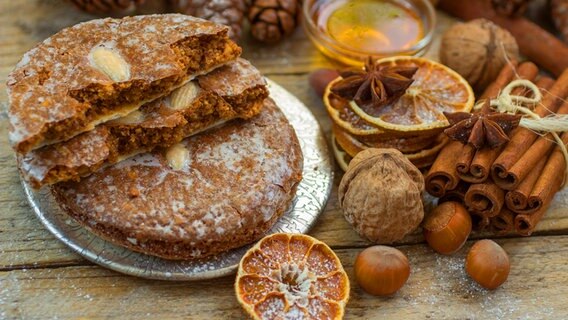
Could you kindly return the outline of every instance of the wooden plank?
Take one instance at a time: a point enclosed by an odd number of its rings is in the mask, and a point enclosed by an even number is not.
[[[89,264],[58,241],[44,229],[33,215],[23,196],[13,158],[7,142],[5,78],[22,54],[38,42],[61,28],[92,17],[62,5],[60,0],[4,1],[0,2],[0,129],[0,270],[11,270],[0,273],[0,318],[82,318],[124,317],[131,318],[229,318],[240,319],[244,317],[233,296],[232,277],[197,283],[172,283],[130,278]],[[424,244],[401,247],[409,255],[414,271],[408,284],[395,298],[379,299],[365,295],[355,285],[347,313],[348,317],[375,318],[548,318],[568,313],[562,301],[567,271],[563,261],[568,241],[565,237],[538,237],[527,239],[502,240],[512,257],[513,267],[510,281],[496,293],[488,293],[473,285],[461,271],[462,254],[452,258],[436,256]],[[335,67],[333,63],[317,52],[300,29],[289,41],[270,47],[256,43],[249,38],[244,39],[245,56],[273,79],[295,94],[310,107],[319,120],[325,132],[329,133],[329,122],[319,99],[308,89],[306,72],[321,67]],[[337,204],[335,187],[329,203],[312,233],[335,248],[360,247],[368,245],[351,228],[343,218]],[[567,203],[559,199],[539,226],[538,234],[566,233],[568,229]],[[352,277],[352,262],[359,249],[337,249]],[[423,241],[419,233],[405,238],[401,243],[414,243]],[[451,20],[441,14],[438,30],[443,30]],[[427,56],[436,58],[438,43],[434,43]]]
[[[232,277],[197,283],[170,283],[131,278],[91,265],[68,249],[45,230],[33,215],[23,195],[13,157],[7,142],[5,78],[23,53],[45,38],[62,28],[94,17],[76,10],[58,0],[31,0],[27,1],[0,1],[0,271],[0,294],[0,318],[44,318],[48,317],[79,318],[121,317],[125,314],[132,318],[231,318],[240,319],[244,317],[233,296]],[[529,238],[500,240],[512,256],[513,268],[510,280],[503,289],[493,293],[484,292],[466,279],[461,268],[464,253],[455,257],[440,257],[423,245],[402,246],[402,250],[409,255],[414,270],[408,285],[394,298],[380,299],[365,295],[355,285],[348,311],[350,317],[375,318],[382,317],[409,318],[549,318],[568,313],[567,307],[562,301],[567,283],[565,262],[568,240],[566,236]],[[328,134],[330,125],[320,101],[307,86],[307,72],[319,67],[337,67],[334,63],[317,52],[300,28],[290,40],[274,46],[264,46],[247,37],[243,40],[244,54],[263,72],[295,94],[310,107]],[[338,207],[335,187],[327,207],[311,234],[328,243],[337,250],[348,271],[352,276],[352,262],[360,247],[369,245],[350,228]],[[537,235],[568,234],[568,195],[565,191],[557,200],[538,228]],[[454,21],[441,13],[437,29],[438,35]],[[425,56],[436,59],[439,46],[438,37]],[[417,233],[406,238],[401,244],[421,243],[422,237]],[[339,172],[334,183],[339,184]]]
[[[568,235],[504,240],[499,241],[510,255],[512,268],[509,280],[498,290],[491,292],[482,289],[468,279],[463,270],[463,261],[466,250],[455,256],[449,257],[437,255],[423,245],[400,247],[410,259],[412,271],[409,281],[403,289],[393,297],[387,298],[374,297],[364,293],[353,282],[351,298],[347,308],[347,318],[383,319],[422,319],[426,318],[469,319],[534,319],[557,318],[567,314],[566,293],[568,267],[564,258],[568,253]],[[77,267],[0,272],[0,318],[89,318],[154,319],[158,318],[175,319],[241,319],[245,318],[234,296],[232,276],[214,280],[190,283],[154,281],[127,277],[105,269],[87,266]],[[349,275],[353,280],[353,261],[360,250],[356,249],[336,249]]]

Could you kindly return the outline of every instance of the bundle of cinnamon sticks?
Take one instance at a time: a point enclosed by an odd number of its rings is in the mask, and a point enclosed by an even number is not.
[[[540,135],[528,129],[519,127],[511,132],[509,142],[502,147],[493,149],[487,147],[476,149],[470,145],[465,145],[458,141],[453,141],[443,148],[426,177],[426,188],[429,193],[443,201],[459,201],[465,204],[471,214],[475,226],[479,229],[490,227],[494,231],[502,234],[515,232],[527,236],[531,234],[546,212],[556,192],[561,189],[565,175],[566,163],[563,155],[550,134]],[[530,80],[538,86],[543,96],[541,103],[532,110],[541,117],[554,113],[568,114],[568,102],[564,102],[568,94],[568,71],[564,71],[557,80],[539,75],[538,67],[530,61],[519,64],[513,62],[502,69],[498,77],[486,90],[479,99],[485,101],[496,98],[504,87],[517,78]],[[521,95],[529,94],[521,89],[517,89],[512,94]],[[568,142],[568,132],[560,136],[566,145]]]

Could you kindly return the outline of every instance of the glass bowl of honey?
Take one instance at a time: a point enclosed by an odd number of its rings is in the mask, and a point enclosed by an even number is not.
[[[364,64],[365,60],[370,56],[377,58],[398,55],[422,55],[426,50],[432,41],[436,20],[436,12],[430,0],[305,0],[303,4],[303,23],[305,31],[318,49],[328,57],[346,64],[359,66]]]

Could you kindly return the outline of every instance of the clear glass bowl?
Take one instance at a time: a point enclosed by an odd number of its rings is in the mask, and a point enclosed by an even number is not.
[[[382,51],[359,51],[350,46],[340,42],[331,37],[323,30],[318,27],[314,17],[321,8],[336,0],[304,0],[303,5],[302,19],[304,28],[309,37],[317,48],[324,54],[329,57],[345,64],[359,66],[363,65],[366,59],[370,56],[378,58],[399,55],[413,55],[420,56],[426,51],[432,40],[436,22],[436,11],[429,0],[390,0],[394,3],[409,9],[415,13],[420,18],[423,25],[423,37],[416,42],[412,47],[400,50]]]

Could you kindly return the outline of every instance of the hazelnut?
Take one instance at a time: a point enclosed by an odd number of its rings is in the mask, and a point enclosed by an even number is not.
[[[409,277],[410,273],[410,267],[407,257],[400,251],[394,248],[386,246],[373,246],[362,251],[357,257],[354,266],[355,278],[360,287],[369,294],[381,296],[386,296],[394,294],[405,284]]]
[[[507,280],[510,269],[510,262],[507,254],[502,247],[493,241],[485,239],[487,240],[481,240],[475,243],[470,250],[466,258],[465,269],[469,276],[480,285],[485,288],[492,290],[497,288]]]
[[[312,72],[309,76],[309,82],[311,86],[319,97],[323,97],[326,88],[329,83],[339,77],[339,73],[335,70],[331,69],[319,69]]]
[[[361,236],[375,243],[390,243],[400,240],[406,235],[415,230],[421,224],[424,214],[422,196],[424,189],[424,179],[421,173],[400,151],[393,149],[379,149],[371,148],[362,151],[353,158],[341,181],[338,191],[339,202],[346,219]]]
[[[455,253],[463,246],[472,230],[472,221],[470,216],[466,209],[462,204],[455,202],[444,202],[434,209],[425,219],[423,225],[423,234],[429,246],[439,253],[447,255]]]

